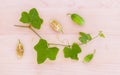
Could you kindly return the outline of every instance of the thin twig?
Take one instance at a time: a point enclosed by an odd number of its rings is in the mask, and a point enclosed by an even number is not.
[[[13,25],[17,27],[28,28],[33,32],[41,39],[43,38],[30,26],[32,25],[26,26],[15,25]],[[48,43],[48,45],[54,45],[65,46],[69,47],[73,45],[60,44],[52,43]],[[93,39],[87,42],[89,42],[95,39],[100,35],[98,33],[98,35],[92,38]],[[84,45],[81,43],[79,43],[79,45]]]
[[[92,40],[97,39],[95,38],[99,37],[99,33],[98,35],[92,38]]]
[[[19,25],[15,25],[13,26],[25,28],[29,28],[29,26],[23,26]]]
[[[28,28],[33,32],[41,39],[43,38],[30,26],[31,25],[27,26],[15,25],[13,25],[17,27]],[[49,45],[53,45],[66,46],[71,46],[69,45],[61,44],[49,43],[47,44]]]
[[[30,26],[32,25],[27,26],[15,25],[13,25],[17,27],[28,28],[32,31],[41,39],[43,38]]]
[[[72,45],[61,44],[49,43],[47,44],[50,45],[55,45],[64,46],[68,46],[68,47]]]
[[[29,29],[35,33],[41,40],[42,38],[30,25]]]
[[[67,13],[68,16],[72,15],[70,14],[72,13]]]

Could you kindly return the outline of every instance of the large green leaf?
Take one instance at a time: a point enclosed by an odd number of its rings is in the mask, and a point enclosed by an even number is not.
[[[27,23],[33,26],[34,28],[39,29],[41,28],[41,24],[43,23],[43,19],[40,18],[38,13],[36,9],[34,8],[33,8],[28,12],[30,13],[24,12],[26,11],[22,12],[22,14],[20,20],[21,22],[26,23]]]
[[[64,51],[64,57],[66,58],[70,58],[76,60],[80,59],[78,57],[78,55],[81,51],[81,49],[77,43],[73,43],[71,48],[69,47],[65,47],[63,51]]]
[[[37,60],[38,64],[39,64],[43,63],[48,57],[50,60],[55,60],[58,52],[60,50],[56,47],[50,47],[49,49],[47,41],[43,39],[41,39],[34,47],[35,51],[36,49],[37,55]]]

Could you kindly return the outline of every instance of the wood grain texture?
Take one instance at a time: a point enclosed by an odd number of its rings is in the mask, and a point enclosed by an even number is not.
[[[0,75],[120,75],[120,0],[50,0],[52,1],[46,0],[0,0],[0,53]],[[99,38],[94,40],[87,45],[85,46],[80,46],[83,48],[83,52],[79,56],[80,60],[78,61],[73,61],[69,59],[64,59],[62,51],[63,47],[60,47],[60,51],[57,57],[57,61],[51,61],[47,60],[44,64],[38,65],[36,61],[36,53],[33,48],[33,45],[35,45],[39,39],[36,35],[29,30],[25,29],[19,28],[14,27],[15,24],[21,25],[22,23],[18,22],[22,11],[26,10],[27,11],[33,7],[37,8],[41,17],[44,18],[44,23],[42,26],[41,30],[38,30],[39,34],[50,42],[63,43],[58,40],[62,40],[64,44],[68,43],[68,40],[70,44],[75,41],[78,42],[78,32],[83,31],[90,33],[94,36],[95,35],[96,35],[99,30],[101,30],[105,33],[106,37],[107,38],[103,39]],[[84,17],[86,23],[84,27],[80,27],[74,24],[66,14],[68,13],[77,13]],[[55,19],[59,21],[63,26],[63,31],[64,29],[65,34],[60,34],[55,32],[50,28],[49,23],[51,19]],[[25,49],[25,53],[22,59],[17,59],[17,57],[15,51],[18,40],[19,39],[23,42]],[[94,58],[91,63],[86,64],[82,63],[82,60],[84,56],[88,53],[92,52],[95,48],[97,50]]]

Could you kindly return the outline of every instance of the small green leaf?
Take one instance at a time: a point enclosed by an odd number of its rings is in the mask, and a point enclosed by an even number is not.
[[[78,14],[74,13],[75,14],[71,14],[71,18],[73,22],[79,25],[84,25],[85,23],[84,19],[80,16]]]
[[[38,13],[36,9],[34,8],[32,9],[31,9],[29,13],[30,21],[31,24],[34,28],[39,29],[40,29],[42,22],[43,24],[43,19],[40,18]]]
[[[38,29],[40,29],[42,22],[43,24],[43,19],[40,18],[38,13],[36,9],[34,8],[33,8],[28,12],[30,13],[24,12],[23,11],[20,19],[21,22],[30,24],[31,25],[35,28]]]
[[[101,30],[99,33],[99,35],[100,37],[105,38],[105,36]]]
[[[88,41],[92,40],[92,38],[90,34],[87,34],[83,32],[78,33],[80,34],[80,35],[79,39],[82,44],[86,44]]]
[[[51,47],[53,48],[49,48],[47,57],[51,60],[55,60],[56,58],[56,56],[58,52],[58,48],[56,47]]]
[[[72,48],[68,47],[65,47],[63,51],[64,51],[64,57],[66,58],[70,58],[75,60],[79,60],[78,55],[80,52],[81,54],[81,49],[77,43],[73,43]]]
[[[64,51],[64,57],[67,58],[71,57],[71,51],[72,49],[68,47],[65,47],[63,51]]]
[[[49,48],[48,45],[47,41],[43,39],[41,39],[34,47],[35,51],[36,49],[37,55],[37,60],[38,64],[43,64],[41,63],[46,62],[44,61],[48,58],[51,60],[55,60],[58,52],[60,50],[56,47],[53,47]]]
[[[22,12],[22,17],[20,19],[21,22],[25,23],[29,23],[30,21],[29,16],[27,12]]]
[[[92,60],[93,56],[93,54],[88,54],[86,57],[85,55],[84,62],[90,62]]]
[[[83,62],[87,63],[91,61],[93,59],[95,52],[95,51],[94,49],[94,53],[91,53],[85,56]]]

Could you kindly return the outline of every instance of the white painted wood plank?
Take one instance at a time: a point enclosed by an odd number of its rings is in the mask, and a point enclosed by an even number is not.
[[[1,1],[0,6],[0,57],[0,75],[120,75],[120,44],[120,0],[54,0],[50,1],[38,0],[23,0],[25,1],[17,0],[0,0]],[[64,48],[60,48],[60,52],[57,57],[57,60],[53,62],[48,60],[44,64],[38,65],[36,61],[36,53],[33,48],[33,45],[38,41],[38,37],[31,32],[30,30],[18,28],[17,28],[12,25],[19,24],[23,24],[19,22],[21,11],[26,10],[26,11],[33,7],[37,8],[39,12],[41,17],[44,18],[45,21],[42,27],[38,32],[46,39],[50,42],[55,42],[60,43],[62,42],[58,41],[58,37],[66,44],[68,40],[70,44],[71,43],[75,41],[78,42],[78,33],[79,31],[83,31],[93,34],[91,35],[96,35],[99,30],[103,30],[107,38],[103,39],[99,39],[101,38],[96,39],[91,42],[86,46],[82,46],[83,50],[83,53],[79,55],[80,59],[79,61],[73,61],[69,59],[65,59],[63,56],[62,49]],[[69,12],[74,12],[78,13],[85,18],[86,23],[84,27],[80,27],[76,25],[73,24],[68,16],[66,14]],[[58,34],[51,30],[51,29],[49,25],[49,21],[53,18],[59,20],[63,27],[65,34]],[[25,54],[23,58],[24,59],[18,60],[15,53],[15,49],[18,39],[22,39],[21,40],[24,44],[25,50]],[[97,51],[93,60],[88,64],[86,64],[82,63],[82,60],[85,55],[90,52],[94,50],[95,48]]]

